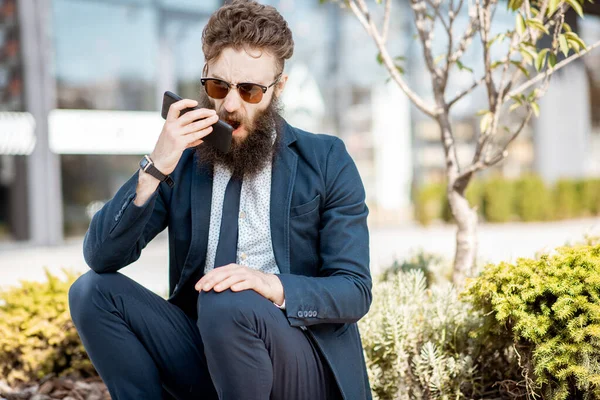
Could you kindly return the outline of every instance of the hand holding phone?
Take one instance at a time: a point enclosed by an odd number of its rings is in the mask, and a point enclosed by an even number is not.
[[[214,109],[198,108],[198,101],[187,99],[183,99],[173,103],[167,108],[166,119],[156,144],[150,156],[158,170],[167,176],[174,171],[182,155],[185,150],[199,145],[204,142],[205,138],[213,133],[214,126],[219,119]],[[181,115],[185,109],[190,109],[185,112]]]
[[[230,125],[218,119],[212,126],[212,132],[203,138],[202,141],[216,148],[226,154],[229,150],[231,145],[233,129]],[[161,115],[166,121],[171,105],[179,101],[183,100],[180,96],[167,90],[164,95]],[[191,111],[200,109],[200,107],[196,106],[194,107],[190,107],[180,110],[179,117],[180,118],[185,114]],[[194,123],[199,120],[195,120]]]

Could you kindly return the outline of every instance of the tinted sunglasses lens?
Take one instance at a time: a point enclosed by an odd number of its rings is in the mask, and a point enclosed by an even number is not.
[[[207,95],[212,98],[219,99],[224,99],[227,95],[229,91],[228,85],[221,81],[207,79],[204,85]]]
[[[246,102],[254,104],[259,103],[262,99],[263,95],[263,91],[261,87],[257,85],[253,84],[241,84],[237,86],[241,98]]]

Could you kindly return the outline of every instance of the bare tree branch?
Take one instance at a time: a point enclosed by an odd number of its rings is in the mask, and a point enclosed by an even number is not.
[[[558,63],[553,67],[549,68],[543,73],[539,74],[508,93],[505,98],[508,97],[512,97],[521,93],[542,80],[547,76],[551,75],[577,59],[588,53],[600,45],[600,41],[598,41],[578,53],[574,54]]]
[[[384,19],[382,33],[382,39],[383,43],[386,43],[389,29],[389,25],[391,10],[391,0],[386,0],[385,4],[384,15]]]
[[[379,51],[384,64],[391,76],[401,89],[413,103],[418,108],[424,113],[434,119],[440,111],[436,110],[433,106],[428,104],[415,92],[410,88],[396,67],[376,27],[371,19],[360,10],[354,0],[350,0],[349,3],[350,8],[357,18],[374,41]]]
[[[459,60],[462,56],[471,43],[473,38],[476,33],[478,29],[478,19],[477,15],[472,15],[468,23],[467,27],[460,41],[456,50],[452,55],[450,59],[451,63],[452,64]]]
[[[470,87],[461,92],[449,102],[447,107],[450,109],[454,104],[472,92],[479,86],[483,83],[485,82],[485,77],[483,77],[473,83]]]
[[[441,72],[436,68],[432,52],[432,46],[431,29],[427,30],[425,18],[427,6],[426,5],[425,0],[411,0],[411,7],[415,16],[415,23],[423,48],[423,53],[426,65],[429,70],[435,85],[435,81],[441,78]]]
[[[495,107],[496,89],[492,76],[491,57],[488,45],[490,28],[489,19],[489,6],[492,2],[488,0],[487,6],[481,6],[481,0],[475,0],[479,22],[479,32],[483,48],[484,62],[485,79],[490,107],[490,111],[494,112]]]

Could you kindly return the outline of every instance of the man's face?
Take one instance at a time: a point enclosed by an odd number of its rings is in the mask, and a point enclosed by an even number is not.
[[[253,49],[242,49],[224,48],[219,57],[211,61],[208,65],[208,72],[207,77],[221,79],[231,84],[244,83],[255,83],[266,86],[272,85],[278,74],[276,60],[272,55],[264,51]],[[254,131],[256,117],[268,107],[274,95],[279,96],[284,87],[288,77],[284,74],[276,84],[268,89],[259,103],[253,104],[243,101],[234,85],[224,99],[212,99],[216,111],[223,120],[236,128],[233,133],[233,140],[239,143],[245,140],[249,132]]]

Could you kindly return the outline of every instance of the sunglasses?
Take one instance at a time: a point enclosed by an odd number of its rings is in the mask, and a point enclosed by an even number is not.
[[[233,84],[223,80],[215,78],[201,78],[201,82],[208,96],[214,99],[224,99],[228,94],[232,87],[236,88],[241,98],[246,102],[252,104],[260,103],[264,95],[268,89],[278,83],[282,75],[280,73],[276,78],[274,82],[267,86],[262,85],[260,84],[244,82],[244,83]]]

